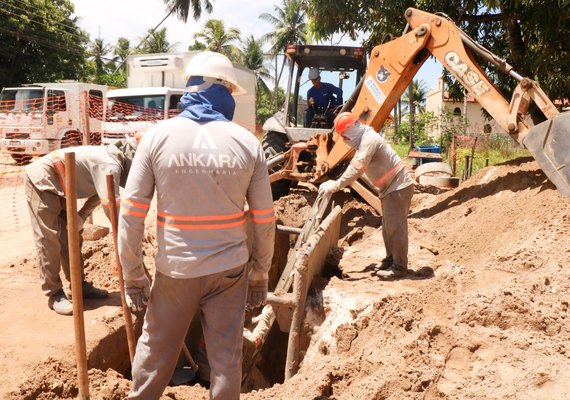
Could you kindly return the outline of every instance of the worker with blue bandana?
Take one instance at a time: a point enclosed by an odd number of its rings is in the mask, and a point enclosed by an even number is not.
[[[205,51],[193,56],[186,68],[187,90],[180,101],[184,109],[177,117],[159,122],[145,134],[139,145],[124,192],[119,221],[119,252],[123,269],[127,304],[135,311],[146,310],[142,334],[138,341],[132,368],[133,385],[129,399],[159,399],[174,371],[187,331],[196,313],[201,321],[210,369],[210,399],[239,400],[241,384],[243,329],[246,304],[253,308],[264,305],[267,295],[268,273],[273,255],[275,220],[267,166],[260,142],[251,132],[232,122],[235,106],[233,95],[244,92],[237,81],[233,64],[223,54]],[[141,245],[144,231],[144,221],[155,191],[157,212],[156,240],[158,249],[155,258],[156,274],[151,288],[143,266]],[[249,219],[252,227],[250,251],[246,228]]]

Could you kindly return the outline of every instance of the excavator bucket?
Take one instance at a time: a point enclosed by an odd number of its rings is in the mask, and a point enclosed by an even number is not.
[[[528,133],[524,141],[524,145],[531,153],[547,176],[555,185],[563,197],[570,197],[570,113],[567,112],[556,116],[531,128]]]

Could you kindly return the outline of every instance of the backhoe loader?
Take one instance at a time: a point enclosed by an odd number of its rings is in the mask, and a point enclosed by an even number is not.
[[[373,49],[366,69],[352,95],[339,111],[351,111],[359,116],[360,121],[379,131],[387,120],[397,101],[427,58],[432,55],[437,58],[509,134],[519,144],[530,151],[548,177],[556,186],[563,197],[570,197],[570,113],[560,113],[535,81],[521,76],[508,64],[474,42],[444,15],[427,13],[410,7],[405,13],[408,25],[401,37],[378,46]],[[303,320],[305,300],[313,277],[318,275],[324,266],[326,255],[337,244],[341,210],[337,205],[325,218],[324,213],[330,200],[319,196],[302,230],[297,233],[298,238],[294,248],[289,249],[287,263],[276,285],[272,285],[267,304],[251,329],[243,336],[250,351],[244,352],[244,379],[249,376],[251,367],[260,353],[272,325],[277,321],[281,330],[289,333],[285,374],[286,380],[295,374],[302,359],[300,355],[299,331]],[[270,145],[277,143],[284,148],[288,139],[288,149],[268,157],[270,180],[275,183],[281,180],[308,182],[318,184],[342,174],[355,151],[345,144],[332,129],[309,129],[297,128],[294,119],[283,113],[269,119],[265,126],[264,148],[276,150]],[[509,104],[474,60],[474,52],[519,82]],[[379,200],[371,183],[359,180],[352,185],[353,189],[380,212]],[[529,128],[526,118],[531,99],[547,118],[544,122]],[[312,132],[308,139],[295,141],[293,137]],[[296,84],[294,111],[296,115],[298,89]],[[299,67],[307,66],[301,60]],[[280,227],[285,233],[288,227]],[[297,81],[302,73],[297,72]]]
[[[407,23],[406,30],[401,37],[377,46],[372,49],[366,71],[351,96],[339,111],[351,111],[359,116],[361,122],[379,131],[390,116],[390,112],[427,58],[432,55],[474,96],[477,101],[518,144],[529,150],[547,176],[555,185],[563,197],[570,197],[570,113],[560,113],[540,87],[538,83],[515,72],[512,66],[475,42],[443,14],[432,14],[409,7],[405,12]],[[331,130],[321,131],[305,141],[291,142],[288,150],[268,160],[272,184],[281,180],[304,181],[317,184],[331,178],[336,178],[344,169],[355,152]],[[475,60],[472,54],[477,54],[484,60],[518,81],[509,104]],[[375,208],[379,207],[374,188],[369,181],[358,180],[352,185],[353,189]],[[547,118],[544,122],[529,128],[526,118],[531,99]]]

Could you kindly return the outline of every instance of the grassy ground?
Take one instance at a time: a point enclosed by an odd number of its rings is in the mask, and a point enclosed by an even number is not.
[[[519,147],[515,147],[514,143],[503,142],[491,143],[481,148],[477,148],[474,153],[474,157],[470,171],[471,175],[488,165],[496,165],[514,159],[521,157],[527,157],[531,155],[528,151]],[[471,149],[458,148],[456,156],[456,175],[460,177],[464,176],[466,156],[471,157]],[[409,151],[409,143],[403,143],[397,144],[391,143],[391,145],[402,159],[407,159],[407,155]],[[452,160],[449,159],[449,154],[443,153],[443,161],[447,162],[451,165]]]

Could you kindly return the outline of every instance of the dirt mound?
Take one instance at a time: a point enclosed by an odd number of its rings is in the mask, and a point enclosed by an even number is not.
[[[333,199],[343,210],[340,269],[342,278],[332,277],[322,289],[315,292],[306,310],[303,360],[298,374],[284,383],[242,395],[246,400],[335,399],[489,399],[528,398],[560,400],[570,398],[570,335],[569,312],[570,272],[563,267],[570,265],[570,201],[561,197],[533,160],[521,159],[514,162],[483,169],[457,189],[447,192],[417,187],[410,217],[410,268],[416,272],[428,267],[433,274],[409,274],[407,279],[391,282],[380,281],[374,274],[374,268],[384,254],[380,229],[381,217],[346,190]],[[71,398],[76,395],[73,362],[71,357],[39,365],[30,379],[13,398],[48,399]],[[276,203],[279,224],[295,227],[302,227],[316,194],[313,189],[299,185],[290,196]],[[91,369],[89,375],[92,399],[114,399],[126,394],[130,382],[114,370]],[[113,262],[112,243],[108,237],[95,242],[85,249],[88,260],[88,275],[101,284],[116,285],[115,278],[97,274],[90,266]],[[208,399],[207,390],[199,386],[167,388],[163,399]],[[152,260],[154,241],[151,232],[145,238],[145,254]]]

